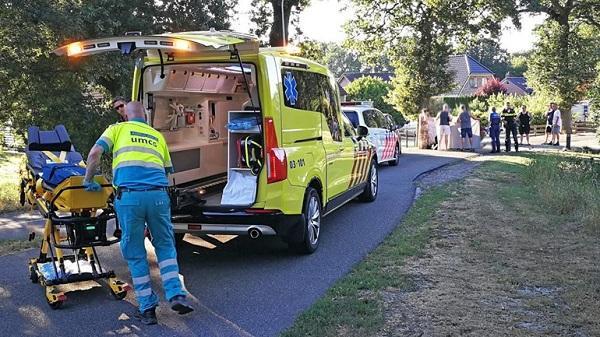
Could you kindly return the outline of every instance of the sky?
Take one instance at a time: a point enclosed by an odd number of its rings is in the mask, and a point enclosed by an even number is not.
[[[345,36],[343,29],[344,23],[352,18],[353,14],[351,8],[342,12],[343,6],[338,0],[313,0],[310,6],[303,11],[300,15],[300,27],[304,34],[307,38],[327,42],[340,42],[344,40]],[[500,42],[502,47],[511,53],[527,51],[532,48],[535,40],[532,30],[544,20],[543,16],[522,15],[522,29],[518,30],[507,20],[503,23],[503,27]],[[243,32],[248,32],[251,26],[250,19],[250,6],[251,0],[239,0],[237,19],[232,22],[232,30]]]

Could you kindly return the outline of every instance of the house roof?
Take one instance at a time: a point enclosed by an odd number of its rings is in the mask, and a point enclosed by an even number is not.
[[[444,96],[459,96],[468,94],[464,92],[465,85],[471,75],[488,76],[493,76],[494,74],[491,70],[472,57],[466,54],[459,55],[453,55],[449,57],[448,68],[449,71],[454,73],[454,79],[455,87],[449,92],[444,94]]]
[[[391,78],[394,74],[391,72],[376,72],[372,73],[358,72],[354,72],[350,73],[346,73],[342,75],[338,81],[339,83],[344,77],[350,82],[351,82],[359,78],[367,76],[378,78],[386,82],[392,81],[391,80]]]
[[[527,81],[525,77],[519,76],[521,77],[513,76],[506,76],[501,82],[506,84],[511,83],[518,87],[520,89],[524,91],[525,93],[530,94],[533,92],[533,89],[527,86]]]

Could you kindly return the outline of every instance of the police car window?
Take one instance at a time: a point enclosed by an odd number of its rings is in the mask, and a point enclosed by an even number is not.
[[[356,111],[344,111],[344,113],[354,128],[358,127],[359,123],[359,119],[358,114]]]
[[[378,110],[374,110],[375,118],[376,118],[376,122],[379,128],[383,128],[388,129],[389,127],[388,122],[385,117],[385,116],[382,112]]]
[[[340,107],[338,95],[331,82],[328,76],[307,71],[284,68],[282,71],[282,83],[284,95],[284,102],[285,106],[296,109],[319,112],[323,113],[334,141],[341,141],[341,131],[339,118],[340,112]]]
[[[363,112],[363,118],[367,127],[374,128],[378,128],[377,119],[375,115],[375,111],[373,110],[367,110]]]

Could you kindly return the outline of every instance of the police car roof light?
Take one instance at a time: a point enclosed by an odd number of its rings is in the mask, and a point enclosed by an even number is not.
[[[346,102],[341,102],[341,105],[344,106],[364,106],[373,107],[373,102],[371,101],[350,101]]]

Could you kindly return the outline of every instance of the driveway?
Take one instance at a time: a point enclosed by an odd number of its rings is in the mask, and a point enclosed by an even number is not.
[[[277,239],[271,238],[255,240],[239,237],[218,236],[201,239],[188,235],[179,252],[180,272],[197,308],[193,314],[181,318],[170,311],[164,301],[158,309],[159,326],[141,326],[131,315],[136,310],[132,294],[122,301],[113,300],[105,287],[67,293],[68,300],[61,310],[51,310],[45,302],[42,288],[28,280],[27,260],[37,254],[36,249],[32,249],[0,258],[0,316],[4,320],[0,336],[236,336],[275,336],[291,325],[298,315],[313,304],[335,281],[346,274],[387,236],[399,222],[412,203],[414,194],[413,179],[421,173],[474,154],[455,152],[420,151],[407,149],[402,156],[399,167],[382,166],[380,170],[380,188],[377,200],[372,203],[352,202],[324,219],[320,247],[316,253],[304,257],[289,253],[286,246]],[[0,219],[0,238],[24,237],[32,228],[42,225],[34,218],[15,214]],[[130,281],[126,266],[121,257],[117,246],[98,249],[105,267],[114,269],[125,280]],[[155,284],[161,284],[152,252]]]

